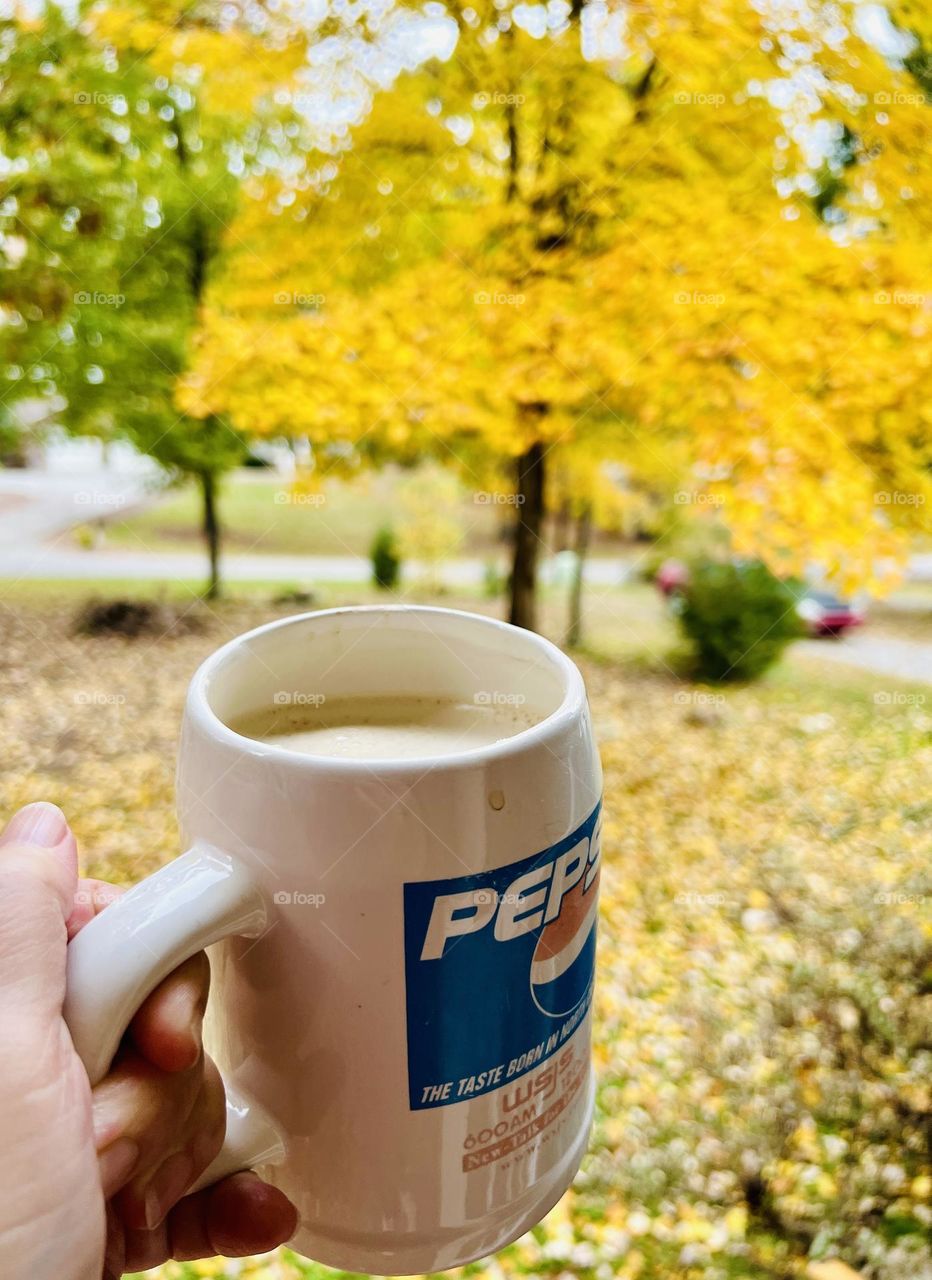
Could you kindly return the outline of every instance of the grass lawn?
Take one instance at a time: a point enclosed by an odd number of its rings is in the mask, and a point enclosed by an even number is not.
[[[757,686],[721,690],[681,683],[663,666],[671,630],[652,592],[636,588],[590,598],[589,648],[582,658],[605,768],[605,826],[599,972],[593,1035],[600,1101],[589,1155],[577,1182],[543,1224],[496,1258],[463,1269],[476,1277],[549,1276],[587,1280],[819,1280],[811,1262],[836,1256],[869,1280],[928,1280],[932,1273],[932,1162],[929,1145],[932,1067],[932,807],[928,794],[932,731],[925,690],[791,655]],[[3,812],[42,796],[62,804],[77,830],[86,872],[123,883],[137,880],[178,851],[173,806],[174,752],[185,684],[201,658],[232,634],[294,609],[262,599],[232,599],[199,614],[202,630],[154,640],[92,639],[73,635],[73,616],[85,590],[32,586],[4,594],[0,625],[6,697],[0,706],[5,768],[1,782]],[[211,1276],[221,1280],[323,1280],[333,1273],[283,1251],[258,1260],[168,1265],[152,1274],[164,1280]],[[546,629],[560,636],[564,602],[554,594],[545,605]],[[498,603],[456,595],[437,602],[495,612]],[[876,702],[878,687],[902,696]]]
[[[364,476],[352,482],[329,480],[322,494],[292,493],[287,483],[261,470],[242,470],[227,478],[222,487],[220,511],[229,550],[265,554],[367,555],[376,532],[384,525],[399,527],[398,485],[403,479],[394,468]],[[106,545],[114,548],[144,550],[184,550],[199,546],[200,509],[198,491],[191,485],[170,491],[150,508],[107,522]],[[475,554],[495,551],[498,522],[494,508],[477,502],[464,490],[455,515],[463,529],[463,553]]]
[[[377,530],[386,525],[401,533],[406,520],[405,493],[411,474],[388,466],[379,472],[365,473],[354,480],[328,479],[321,494],[294,493],[286,482],[264,470],[241,469],[224,480],[219,508],[228,550],[242,553],[271,554],[368,555]],[[105,544],[109,548],[158,551],[187,550],[200,548],[200,509],[198,492],[192,484],[166,491],[151,507],[107,520]],[[488,496],[460,485],[458,499],[450,508],[446,490],[438,492],[437,509],[459,529],[460,543],[454,554],[491,557],[503,550],[503,531],[510,527],[511,505],[482,500]],[[618,554],[622,544],[609,536],[597,535],[592,554]],[[62,544],[74,541],[74,534],[65,534]]]

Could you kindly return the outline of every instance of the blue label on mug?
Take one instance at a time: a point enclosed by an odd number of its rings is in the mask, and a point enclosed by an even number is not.
[[[467,876],[404,884],[404,918],[409,1096],[412,1110],[448,1105],[499,1088],[542,1063],[567,1042],[590,1008],[594,971],[600,844],[599,805],[577,829],[550,848],[502,868]]]

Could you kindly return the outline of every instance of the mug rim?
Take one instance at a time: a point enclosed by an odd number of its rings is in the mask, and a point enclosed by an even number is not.
[[[403,604],[378,604],[311,610],[269,621],[227,641],[202,662],[191,679],[184,711],[205,733],[229,747],[252,754],[277,765],[345,775],[355,773],[401,774],[492,763],[547,743],[569,728],[587,705],[585,685],[579,668],[557,645],[537,633],[485,615],[439,606]],[[556,707],[532,725],[497,741],[439,756],[389,757],[363,757],[313,756],[244,735],[231,728],[212,708],[209,697],[210,680],[241,645],[278,630],[325,618],[366,614],[388,615],[440,615],[479,624],[503,635],[516,630],[559,673],[564,695]]]

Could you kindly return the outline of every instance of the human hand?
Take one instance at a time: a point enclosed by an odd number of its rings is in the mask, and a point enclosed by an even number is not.
[[[237,1256],[269,1250],[293,1235],[297,1214],[285,1197],[250,1173],[239,1173],[193,1195],[184,1195],[221,1147],[224,1127],[224,1093],[216,1068],[201,1050],[200,1028],[210,975],[205,955],[199,954],[178,968],[147,999],[134,1018],[108,1076],[92,1092],[62,1017],[67,942],[117,891],[97,881],[78,881],[75,839],[59,809],[41,802],[18,811],[0,838],[0,1020],[0,1130],[4,1135],[4,1160],[0,1166],[0,1272],[8,1280],[44,1277],[97,1280],[155,1266],[169,1258],[189,1259],[220,1254]]]

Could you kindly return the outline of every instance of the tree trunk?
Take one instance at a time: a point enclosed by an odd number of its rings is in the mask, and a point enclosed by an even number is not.
[[[540,545],[544,510],[544,446],[538,440],[516,459],[516,491],[517,505],[511,580],[511,600],[509,620],[512,624],[531,630],[536,630],[536,587],[538,550]]]
[[[563,501],[558,508],[553,518],[552,537],[552,549],[557,552],[568,549],[570,545],[570,536],[572,515],[571,506],[568,501]]]
[[[567,646],[576,647],[581,643],[582,633],[582,599],[584,567],[590,539],[591,525],[591,504],[585,503],[576,523],[576,535],[574,572],[569,594],[569,616],[567,634]]]
[[[201,487],[203,505],[202,528],[209,556],[209,575],[206,593],[206,598],[211,600],[219,598],[221,588],[219,563],[221,532],[216,503],[216,475],[212,470],[202,470],[198,476]]]

